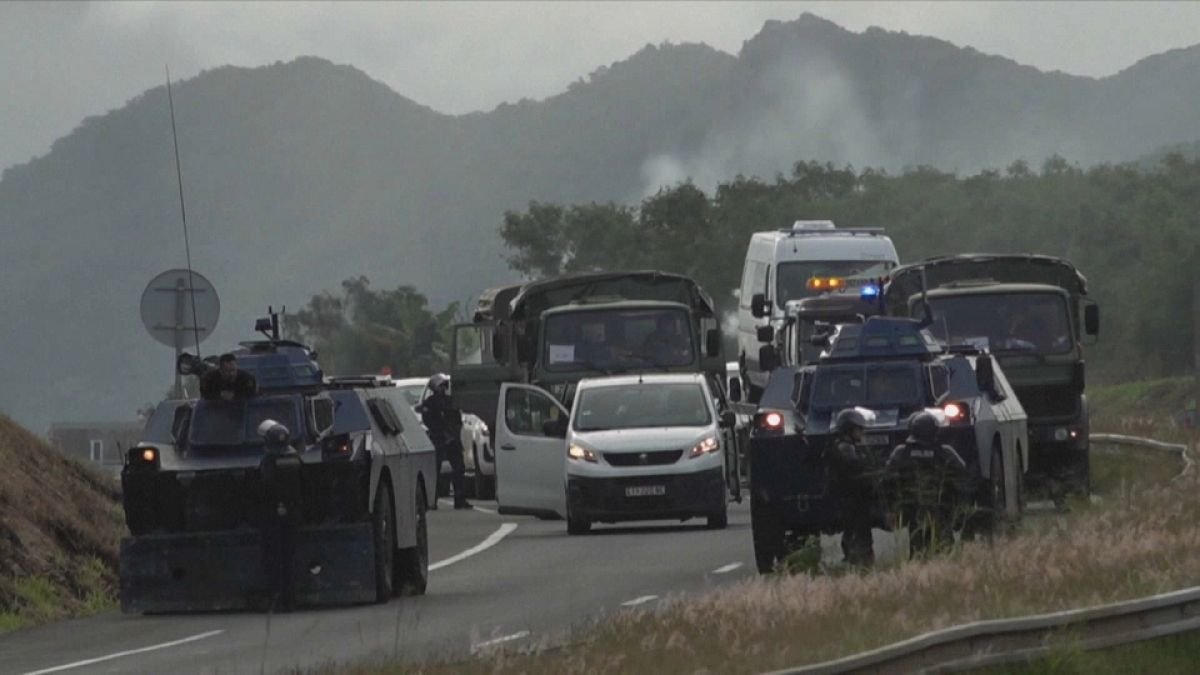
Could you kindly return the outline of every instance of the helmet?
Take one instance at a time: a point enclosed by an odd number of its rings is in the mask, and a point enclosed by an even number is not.
[[[916,414],[909,420],[909,431],[910,439],[919,442],[930,444],[935,443],[938,427],[938,422],[936,418],[932,413],[927,411]]]
[[[444,387],[449,388],[450,382],[450,377],[443,373],[437,373],[429,378],[427,385],[431,392],[439,390],[439,388]]]
[[[841,411],[837,414],[834,420],[834,428],[839,432],[845,433],[853,428],[864,429],[867,425],[867,420],[862,411],[854,408],[849,408]]]

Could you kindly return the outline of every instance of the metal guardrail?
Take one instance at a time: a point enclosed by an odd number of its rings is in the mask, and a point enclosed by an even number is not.
[[[1130,445],[1179,453],[1184,466],[1179,474],[1171,480],[1177,481],[1190,474],[1193,469],[1193,462],[1188,451],[1188,446],[1184,444],[1167,443],[1147,438],[1117,434],[1099,433],[1094,433],[1090,435],[1090,441]]]
[[[849,673],[941,673],[1028,661],[1049,656],[1057,649],[1068,647],[1087,651],[1200,630],[1200,586],[1179,591],[1094,607],[1016,618],[974,622],[926,633],[916,637],[872,650],[816,664],[775,671],[768,675],[817,675]],[[1114,434],[1091,434],[1091,441],[1131,445],[1179,453],[1184,468],[1172,480],[1177,481],[1193,472],[1193,463],[1187,445],[1160,442],[1152,439]]]
[[[941,673],[1027,661],[1052,654],[1054,650],[1067,646],[1088,650],[1108,647],[1200,629],[1200,586],[1185,590],[1101,606],[1019,618],[976,622],[932,632],[874,650],[818,664],[777,671],[770,675],[816,675],[850,673]]]

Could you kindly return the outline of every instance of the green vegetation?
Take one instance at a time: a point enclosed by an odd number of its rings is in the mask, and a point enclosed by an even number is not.
[[[753,231],[789,226],[795,218],[827,217],[844,226],[885,227],[905,261],[969,251],[1036,253],[1065,256],[1090,278],[1091,294],[1102,306],[1102,338],[1087,354],[1090,382],[1097,383],[1164,377],[1194,370],[1194,343],[1200,312],[1190,311],[1200,300],[1200,219],[1193,202],[1200,187],[1200,161],[1169,154],[1156,171],[1142,172],[1131,166],[1099,166],[1083,171],[1061,158],[1050,158],[1037,173],[1019,161],[1003,172],[987,171],[964,177],[926,167],[894,175],[802,161],[773,181],[742,177],[720,184],[710,195],[689,182],[659,191],[634,208],[614,203],[565,206],[542,202],[531,203],[525,212],[508,211],[501,230],[514,268],[536,276],[597,268],[653,268],[693,275],[728,312],[733,309],[729,291],[739,286],[745,245]]]
[[[354,375],[386,371],[398,376],[419,376],[446,369],[449,364],[449,353],[458,306],[454,303],[438,313],[430,312],[426,298],[412,287],[402,286],[392,290],[373,291],[366,276],[343,281],[341,297],[326,292],[313,297],[302,311],[284,316],[285,333],[290,337],[306,342],[317,351],[323,368],[329,374]]]
[[[992,668],[969,671],[974,675],[1125,675],[1129,673],[1153,673],[1157,675],[1189,675],[1196,672],[1197,660],[1200,656],[1200,632],[1192,632],[1179,635],[1094,651],[1084,651],[1076,647],[1067,647],[1057,650],[1046,658],[1031,664],[1009,664]]]

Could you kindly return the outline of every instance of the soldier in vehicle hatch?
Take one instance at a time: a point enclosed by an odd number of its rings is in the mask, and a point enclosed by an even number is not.
[[[909,438],[892,451],[884,467],[882,483],[886,501],[904,526],[909,528],[911,548],[915,551],[922,552],[952,544],[956,522],[965,512],[969,497],[969,471],[965,462],[952,446],[937,443],[938,420],[931,413],[923,412],[913,416],[909,424]]]
[[[841,500],[840,509],[843,523],[842,548],[846,564],[868,568],[874,564],[874,555],[872,533],[873,514],[876,501],[876,463],[870,451],[864,444],[864,433],[867,423],[865,415],[857,409],[847,408],[838,413],[834,420],[834,427],[837,433],[832,460],[835,489]]]
[[[205,400],[224,401],[241,400],[256,396],[258,389],[257,382],[253,375],[238,368],[235,354],[227,353],[220,356],[218,363],[218,368],[210,370],[200,377],[199,383],[201,398]]]

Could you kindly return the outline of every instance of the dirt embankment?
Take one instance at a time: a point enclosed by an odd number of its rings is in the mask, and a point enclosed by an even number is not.
[[[117,546],[125,528],[116,484],[81,463],[68,459],[5,416],[0,414],[0,631],[40,622],[73,616],[110,605],[115,595],[117,576]]]

